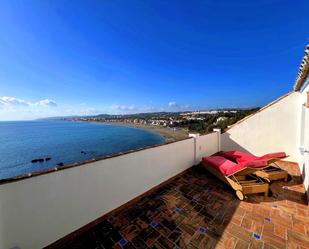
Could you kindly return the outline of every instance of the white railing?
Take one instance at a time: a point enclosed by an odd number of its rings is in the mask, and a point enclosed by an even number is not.
[[[32,249],[44,247],[92,221],[143,193],[164,181],[174,176],[195,164],[204,155],[209,155],[218,151],[219,141],[219,136],[217,132],[189,139],[122,155],[71,168],[10,183],[0,185],[0,248],[7,248],[18,247],[24,249]]]

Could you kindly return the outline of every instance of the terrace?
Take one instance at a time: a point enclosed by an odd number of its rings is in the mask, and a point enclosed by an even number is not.
[[[283,182],[275,182],[271,185],[272,197],[265,197],[261,195],[252,195],[242,202],[237,199],[231,189],[221,183],[201,167],[195,166],[187,170],[175,178],[163,184],[151,192],[110,213],[94,223],[83,231],[79,231],[77,237],[73,234],[58,244],[51,246],[51,248],[151,248],[309,248],[309,209],[297,165],[290,163],[281,163],[282,167],[288,170],[293,179],[287,183]]]
[[[185,140],[103,158],[98,158],[79,164],[70,165],[16,179],[10,179],[0,184],[0,248],[12,248],[33,249],[45,247],[50,248],[213,248],[309,248],[309,211],[307,199],[309,192],[309,131],[305,128],[309,126],[309,71],[308,44],[293,91],[281,97],[252,115],[240,121],[223,133],[219,130],[203,136],[196,134]],[[286,182],[279,181],[271,183],[272,196],[250,195],[243,201],[239,201],[232,190],[199,166],[202,157],[211,155],[222,150],[238,150],[257,155],[262,155],[270,152],[285,151],[289,156],[286,161],[281,161],[280,165],[288,170],[292,177],[292,181]]]

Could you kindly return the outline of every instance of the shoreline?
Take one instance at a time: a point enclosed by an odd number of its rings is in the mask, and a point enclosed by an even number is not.
[[[188,138],[189,134],[187,130],[179,128],[174,129],[172,128],[164,127],[160,126],[156,126],[141,124],[136,124],[121,122],[102,122],[96,121],[96,123],[105,124],[116,125],[125,126],[133,128],[143,129],[157,134],[163,137],[165,141],[165,143],[168,143],[177,141],[182,140],[186,138]]]

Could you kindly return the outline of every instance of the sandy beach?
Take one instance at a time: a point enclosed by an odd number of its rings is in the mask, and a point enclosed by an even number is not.
[[[147,130],[160,135],[164,137],[166,143],[172,142],[184,139],[188,137],[188,131],[184,129],[178,128],[175,129],[167,127],[157,126],[140,124],[136,124],[121,122],[101,122],[103,123],[115,125],[122,125],[130,127],[138,128]]]

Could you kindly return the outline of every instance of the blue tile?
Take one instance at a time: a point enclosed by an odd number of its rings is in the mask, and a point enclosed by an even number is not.
[[[264,220],[268,222],[272,221],[271,220],[269,217],[265,217]]]
[[[205,233],[206,231],[207,230],[203,227],[199,227],[199,231],[202,233]]]
[[[137,209],[138,209],[142,206],[140,204],[136,204],[135,207]]]
[[[259,234],[253,233],[253,238],[256,238],[254,239],[259,240],[261,237]]]
[[[175,208],[175,212],[178,213],[180,212],[180,208]]]
[[[224,219],[224,214],[220,213],[218,214],[218,218],[222,219],[223,217]]]
[[[281,188],[286,190],[290,188],[287,186],[281,186],[283,187]]]
[[[127,240],[126,239],[122,239],[119,241],[119,245],[123,247],[123,246],[127,244]]]
[[[155,221],[151,221],[149,225],[153,228],[154,228],[158,225]]]

